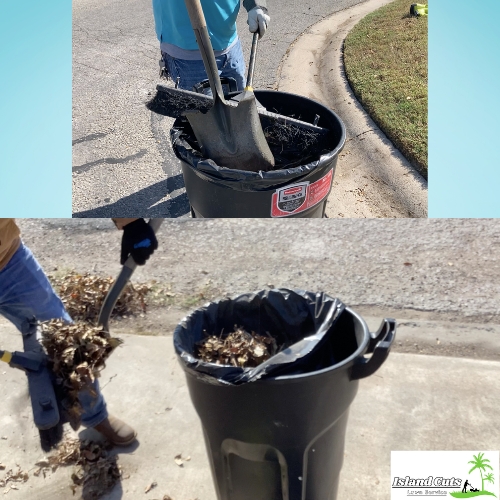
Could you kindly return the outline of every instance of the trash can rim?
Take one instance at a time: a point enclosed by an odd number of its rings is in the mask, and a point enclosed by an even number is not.
[[[321,375],[330,371],[342,368],[351,363],[360,356],[363,355],[367,348],[370,340],[370,331],[364,319],[350,307],[346,306],[345,311],[349,313],[357,319],[363,328],[363,340],[356,350],[349,356],[340,362],[328,367],[318,370],[310,372],[290,375],[286,375],[274,377],[270,377],[265,380],[266,383],[273,381],[289,381],[295,379],[301,379]]]
[[[306,99],[325,109],[325,111],[334,116],[336,121],[340,127],[341,132],[339,140],[335,148],[327,153],[322,154],[317,161],[321,161],[325,157],[336,157],[344,148],[346,140],[346,127],[339,115],[332,109],[317,100],[297,94],[274,90],[254,90],[256,97],[260,94],[276,92],[281,95],[297,97],[301,99]],[[272,170],[269,172],[260,172],[239,171],[236,169],[225,169],[221,172],[233,171],[242,172],[245,176],[258,178],[260,176],[268,174],[274,176],[286,171],[292,171],[293,174],[304,166],[302,166]],[[184,159],[177,157],[181,163],[183,162],[198,175],[202,174],[210,179],[210,181],[218,181],[222,180],[211,172],[202,170],[192,165]],[[296,182],[307,173],[296,172]],[[240,92],[229,93],[228,97],[239,94]],[[175,123],[180,119],[177,118],[174,123],[172,129],[175,128]],[[203,157],[201,161],[207,161],[208,159]],[[175,153],[175,145],[172,145],[174,149]]]

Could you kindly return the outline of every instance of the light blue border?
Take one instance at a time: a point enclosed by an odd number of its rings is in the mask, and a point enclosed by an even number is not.
[[[429,7],[429,217],[500,217],[500,0],[482,0],[478,2],[466,2],[462,0],[444,0],[431,3]]]
[[[72,53],[72,9],[70,0],[28,1],[23,2],[4,0],[0,5],[0,217],[71,217],[71,133]]]

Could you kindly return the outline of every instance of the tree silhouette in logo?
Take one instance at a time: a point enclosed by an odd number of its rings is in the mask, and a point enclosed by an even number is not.
[[[487,469],[494,471],[492,467],[489,464],[490,460],[484,458],[484,453],[478,453],[478,455],[473,455],[473,459],[467,463],[472,464],[472,468],[470,469],[469,474],[476,470],[479,471],[481,478],[481,490],[474,488],[468,479],[466,479],[463,485],[462,491],[449,492],[450,495],[456,498],[467,498],[484,495],[496,496],[495,494],[484,489],[485,481],[494,484],[494,477],[492,472],[488,472]]]
[[[484,481],[487,481],[492,483],[493,485],[494,483],[494,478],[492,473],[488,473],[484,478]]]
[[[482,485],[481,491],[484,491],[484,482],[485,478],[483,476],[483,471],[486,472],[486,468],[493,469],[489,464],[485,463],[490,461],[483,458],[485,453],[479,453],[477,456],[473,455],[474,460],[467,462],[473,466],[469,472],[470,475],[474,470],[478,469],[481,475]]]

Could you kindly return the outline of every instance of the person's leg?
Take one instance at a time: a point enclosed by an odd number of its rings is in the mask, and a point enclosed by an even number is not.
[[[223,64],[218,68],[222,69],[220,73],[221,77],[231,77],[235,79],[237,83],[237,89],[242,92],[246,84],[246,71],[244,58],[240,39],[238,41],[224,57]]]
[[[45,321],[56,317],[68,322],[72,321],[58,296],[56,295],[42,269],[28,248],[22,244],[8,263],[0,272],[0,313],[13,323],[21,333],[25,332],[33,317],[40,321]]]
[[[163,58],[170,77],[174,83],[178,83],[178,88],[185,90],[193,91],[194,85],[208,78],[202,60],[186,60],[174,58],[165,53],[162,53]]]
[[[105,401],[101,393],[98,380],[96,379],[92,386],[96,394],[92,394],[88,391],[83,391],[79,393],[78,398],[83,409],[83,412],[81,418],[82,425],[86,427],[94,427],[99,424],[107,418],[109,418]]]
[[[162,51],[162,55],[169,75],[175,84],[179,78],[179,88],[192,91],[194,86],[198,83],[208,78],[204,65],[202,60],[186,60],[174,58]],[[245,66],[242,49],[240,41],[238,41],[227,54],[216,57],[219,77],[231,77],[236,80],[238,90],[243,90],[246,82],[245,71]]]
[[[52,319],[61,319],[71,324],[72,320],[66,311],[62,302],[53,289],[43,270],[27,246],[22,244],[5,268],[0,271],[0,314],[10,320],[23,335],[27,334],[34,319],[41,321],[46,321]],[[108,416],[104,399],[99,390],[97,380],[94,384],[94,389],[97,396],[92,396],[88,393],[82,394],[80,399],[83,409],[82,424],[93,427]]]

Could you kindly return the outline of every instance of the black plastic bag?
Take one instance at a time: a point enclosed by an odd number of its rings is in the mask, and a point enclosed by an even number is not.
[[[267,190],[274,187],[285,185],[302,178],[318,170],[328,168],[331,163],[337,159],[339,150],[334,148],[330,151],[323,149],[316,159],[306,158],[304,164],[272,170],[265,172],[261,171],[257,172],[226,168],[218,165],[212,160],[206,158],[190,144],[186,130],[189,130],[189,124],[178,118],[170,131],[170,136],[173,150],[177,157],[192,167],[204,180],[219,183],[240,191],[256,191]]]
[[[225,299],[208,304],[184,318],[174,331],[174,346],[180,361],[188,372],[209,383],[220,384],[239,384],[266,378],[314,371],[340,362],[344,356],[339,355],[342,350],[329,341],[345,308],[342,302],[323,293],[313,293],[300,290],[276,289],[241,295],[233,299]],[[233,331],[235,325],[260,334],[268,332],[276,341],[280,349],[278,353],[256,367],[244,368],[205,362],[195,357],[197,344],[206,339],[208,335],[219,335],[223,331],[229,333]]]

